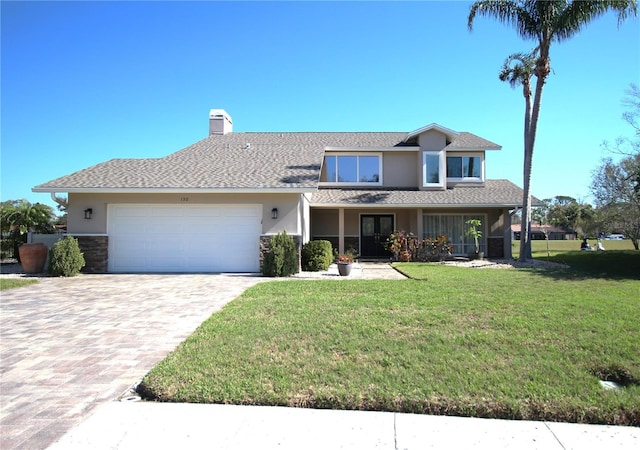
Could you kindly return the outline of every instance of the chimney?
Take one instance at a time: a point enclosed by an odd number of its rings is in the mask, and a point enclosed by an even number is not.
[[[209,135],[224,135],[228,133],[232,132],[232,122],[231,118],[225,110],[221,109],[211,109],[209,115]]]

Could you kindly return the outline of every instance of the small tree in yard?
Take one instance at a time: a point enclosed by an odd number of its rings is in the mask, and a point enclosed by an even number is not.
[[[52,275],[57,276],[71,277],[77,275],[85,264],[85,261],[82,253],[80,250],[77,239],[67,235],[65,238],[55,243],[51,249],[49,256],[49,271]]]
[[[475,255],[478,255],[480,253],[479,248],[479,240],[482,236],[481,228],[482,224],[480,219],[470,219],[465,222],[469,227],[466,232],[466,234],[474,239],[474,245]]]
[[[281,234],[279,233],[271,238],[271,250],[265,256],[263,267],[263,275],[271,277],[283,277],[298,273],[298,257],[294,240],[285,231]]]

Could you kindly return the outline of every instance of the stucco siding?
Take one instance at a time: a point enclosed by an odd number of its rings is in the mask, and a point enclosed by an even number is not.
[[[438,131],[434,130],[430,130],[419,135],[419,145],[422,151],[438,151],[443,149],[446,145],[446,135]]]
[[[312,236],[337,236],[339,232],[339,215],[337,209],[311,209],[311,232]]]
[[[385,152],[383,155],[383,184],[387,187],[395,187],[416,188],[418,185],[418,180],[417,173],[415,169],[416,165],[419,164],[420,152]]]
[[[262,204],[262,234],[275,234],[284,230],[291,234],[300,234],[301,226],[298,220],[300,204],[299,194],[156,194],[93,194],[69,193],[68,222],[68,232],[79,234],[107,234],[108,204],[207,204],[211,205],[256,204]],[[84,219],[84,210],[88,208],[92,208],[93,214],[90,220]],[[278,208],[278,220],[271,219],[271,212],[273,208]]]

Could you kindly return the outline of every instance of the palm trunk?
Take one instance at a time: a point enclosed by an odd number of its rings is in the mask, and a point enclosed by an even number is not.
[[[543,71],[536,70],[536,84],[535,93],[528,126],[525,121],[525,139],[524,160],[523,183],[523,207],[519,261],[525,261],[532,258],[531,245],[531,182],[533,155],[537,126],[543,88],[547,74]],[[545,57],[541,55],[540,59]]]

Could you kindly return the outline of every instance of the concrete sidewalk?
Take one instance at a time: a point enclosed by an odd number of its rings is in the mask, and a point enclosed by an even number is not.
[[[485,449],[489,450],[514,449],[522,450],[531,449],[559,450],[578,449],[623,449],[640,448],[640,428],[542,422],[518,421],[404,414],[385,412],[340,411],[274,407],[188,404],[164,404],[148,402],[111,402],[101,406],[90,418],[72,430],[52,446],[48,450],[122,450],[152,448],[207,449],[324,449]]]

